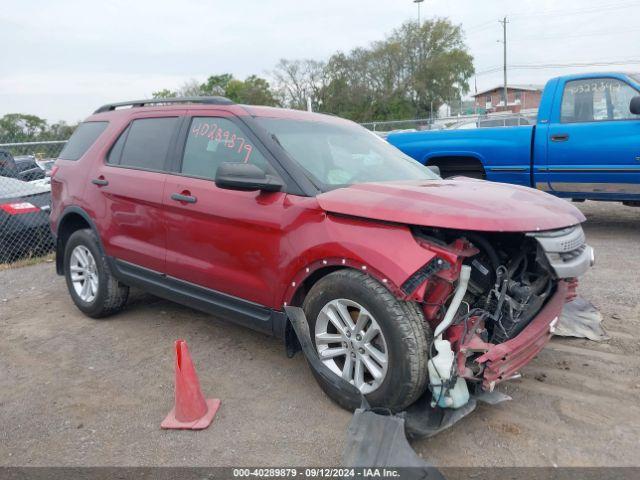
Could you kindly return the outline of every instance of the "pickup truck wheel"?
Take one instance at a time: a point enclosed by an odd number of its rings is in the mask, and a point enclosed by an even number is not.
[[[431,333],[420,310],[415,304],[399,301],[381,284],[366,274],[352,270],[340,270],[324,277],[314,285],[305,299],[303,307],[308,320],[312,339],[320,358],[329,369],[358,388],[371,405],[389,408],[394,411],[400,411],[410,405],[425,391],[427,379],[427,362],[428,340]],[[360,406],[352,404],[313,371],[315,378],[326,393],[342,407],[352,410]]]
[[[70,294],[77,307],[88,316],[95,318],[101,318],[117,312],[124,306],[128,298],[129,287],[118,282],[113,276],[106,261],[100,250],[95,234],[89,229],[83,229],[75,232],[70,236],[65,247],[64,260],[64,269],[67,286]]]

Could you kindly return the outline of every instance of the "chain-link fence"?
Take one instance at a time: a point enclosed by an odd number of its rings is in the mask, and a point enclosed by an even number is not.
[[[9,263],[22,259],[40,256],[52,251],[54,244],[48,221],[51,202],[50,173],[55,160],[67,141],[25,142],[13,142],[9,139],[0,139],[0,263]]]
[[[361,125],[383,136],[392,132],[455,129],[468,129],[527,125],[531,125],[535,123],[536,112],[528,112],[520,114],[506,113],[501,113],[485,115],[466,115],[415,119],[384,121],[364,122]]]

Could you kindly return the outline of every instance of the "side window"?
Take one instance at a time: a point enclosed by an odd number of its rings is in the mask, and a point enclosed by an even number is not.
[[[591,79],[571,81],[566,83],[564,90],[561,107],[561,122],[566,123],[623,120],[636,118],[629,110],[630,100],[639,93],[625,82],[611,78],[601,78],[597,79]]]
[[[107,163],[147,170],[155,170],[160,171],[164,170],[165,162],[171,140],[178,122],[178,117],[166,117],[162,118],[148,118],[134,120],[120,136],[112,148],[107,159]]]
[[[106,128],[109,122],[100,121],[102,122],[86,122],[82,123],[77,127],[61,152],[58,158],[66,160],[78,160],[93,144]]]
[[[219,117],[194,117],[189,129],[182,162],[181,173],[192,176],[214,179],[219,165],[224,162],[238,162],[251,163],[261,167],[266,171],[271,171],[268,162],[260,152],[252,143],[235,123],[227,119]]]
[[[611,99],[612,118],[616,120],[638,119],[637,115],[631,114],[630,107],[631,99],[639,94],[639,92],[626,83],[615,79],[616,84],[616,88],[613,88],[610,93]]]
[[[107,163],[114,165],[119,165],[120,163],[122,153],[129,130],[128,126],[121,134],[118,138],[116,142],[112,147],[107,157]]]

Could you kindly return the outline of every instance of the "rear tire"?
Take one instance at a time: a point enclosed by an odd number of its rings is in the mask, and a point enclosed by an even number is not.
[[[70,294],[76,306],[84,313],[93,318],[101,318],[115,313],[122,309],[128,299],[129,287],[120,283],[113,277],[105,256],[101,253],[95,233],[90,229],[82,229],[74,232],[69,238],[65,247],[64,260],[64,269],[66,282]]]
[[[372,406],[384,407],[396,411],[401,411],[417,400],[426,389],[427,381],[427,351],[432,335],[421,311],[416,304],[400,301],[380,283],[371,277],[358,271],[345,269],[334,272],[324,277],[313,286],[305,299],[303,307],[308,321],[313,344],[321,357],[326,354],[326,349],[333,349],[331,355],[343,348],[346,354],[323,360],[327,366],[360,389]],[[325,393],[345,409],[352,410],[360,406],[350,403],[348,398],[337,392],[312,369],[313,374]],[[353,324],[349,338],[335,327],[335,321],[327,322],[328,317],[334,318],[341,307],[343,312],[346,305]],[[347,368],[347,356],[351,356],[355,365],[358,361],[364,366],[366,382],[358,387],[355,366],[351,375],[351,363]],[[364,344],[368,331],[374,324],[379,327],[380,337],[372,337],[378,344]],[[377,379],[367,368],[372,360],[376,361],[373,370],[384,371],[384,377]],[[363,328],[355,326],[362,310],[365,317],[370,316]],[[329,344],[322,338],[334,338],[329,335],[342,336]],[[376,363],[386,357],[386,367],[381,367],[382,363]],[[360,335],[362,341],[350,342]],[[348,327],[348,321],[341,325]],[[330,324],[330,331],[325,327]]]

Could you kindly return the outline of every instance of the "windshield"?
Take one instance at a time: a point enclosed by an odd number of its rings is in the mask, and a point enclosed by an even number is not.
[[[435,173],[406,155],[379,137],[362,127],[348,124],[340,125],[324,122],[260,117],[255,120],[269,132],[299,165],[305,170],[312,181],[323,191],[358,183],[405,180],[425,180],[440,179]]]

